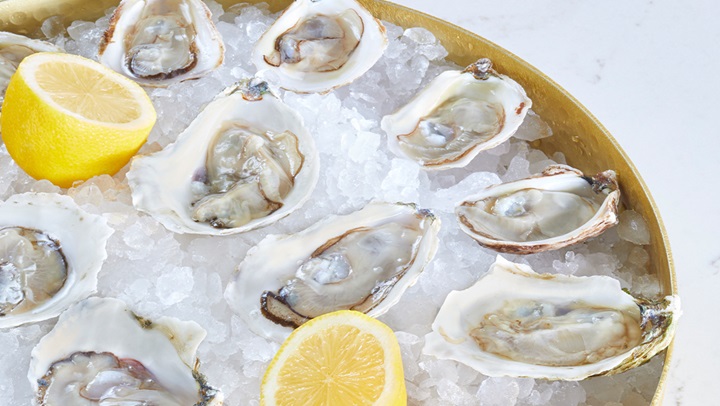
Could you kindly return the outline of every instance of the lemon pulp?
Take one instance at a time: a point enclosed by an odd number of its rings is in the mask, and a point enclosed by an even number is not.
[[[344,310],[327,314],[311,320],[294,331],[282,346],[269,366],[262,383],[261,404],[282,406],[299,405],[316,406],[357,405],[406,405],[406,394],[399,346],[392,330],[380,322],[360,312]]]
[[[75,112],[91,120],[112,123],[123,123],[133,121],[139,118],[141,114],[139,104],[133,103],[134,95],[122,85],[114,80],[110,80],[101,72],[82,65],[59,64],[48,62],[38,68],[35,77],[37,84],[48,94],[51,99],[65,109]]]

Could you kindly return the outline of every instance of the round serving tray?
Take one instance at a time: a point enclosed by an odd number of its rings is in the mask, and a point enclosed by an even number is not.
[[[499,46],[475,34],[444,21],[414,10],[382,0],[358,0],[378,18],[405,27],[421,26],[431,31],[442,43],[449,53],[447,58],[461,66],[466,66],[482,57],[489,57],[497,70],[509,75],[523,86],[533,101],[533,109],[551,126],[554,136],[533,142],[532,146],[550,155],[557,151],[564,153],[568,164],[587,173],[597,173],[610,167],[616,171],[622,187],[624,205],[642,214],[647,223],[651,234],[649,249],[651,271],[657,274],[663,295],[677,294],[677,283],[667,235],[656,206],[645,183],[632,163],[617,142],[594,116],[570,94],[536,68]],[[59,15],[67,26],[74,20],[95,20],[103,15],[105,10],[118,4],[120,0],[0,0],[0,30],[14,32],[37,37],[41,35],[39,28],[45,18]],[[217,0],[226,7],[236,3],[269,3],[271,11],[278,11],[288,6],[292,0]],[[665,364],[651,405],[657,405],[661,403],[672,350],[672,344],[665,352]]]

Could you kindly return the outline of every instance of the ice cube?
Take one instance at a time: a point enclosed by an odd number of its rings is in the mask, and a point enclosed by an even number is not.
[[[617,227],[617,231],[620,237],[625,240],[640,245],[646,245],[650,243],[650,233],[646,222],[640,214],[633,210],[627,210],[619,214],[619,222]]]

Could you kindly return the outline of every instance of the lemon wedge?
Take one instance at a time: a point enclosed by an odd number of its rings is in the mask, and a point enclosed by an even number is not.
[[[24,58],[9,83],[0,118],[2,137],[10,154],[18,165],[35,179],[47,179],[62,187],[69,187],[77,180],[85,180],[100,174],[114,174],[123,167],[145,142],[156,120],[156,113],[148,96],[138,84],[96,62],[79,56],[59,53],[37,53]]]
[[[302,405],[306,406],[373,405],[383,406],[406,405],[407,399],[400,349],[393,331],[386,325],[360,312],[344,310],[314,318],[298,328],[287,338],[270,364],[262,382],[260,404],[268,406]]]

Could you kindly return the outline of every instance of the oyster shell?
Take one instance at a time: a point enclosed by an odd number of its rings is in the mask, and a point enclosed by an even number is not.
[[[41,52],[65,52],[62,49],[50,43],[43,41],[30,39],[21,35],[5,32],[0,32],[0,104],[3,102],[5,93],[11,77],[15,72],[21,61],[26,57],[34,53]]]
[[[175,143],[154,154],[134,158],[127,176],[132,191],[133,203],[137,209],[150,214],[170,230],[177,233],[224,235],[247,231],[273,223],[299,207],[309,198],[319,176],[319,158],[313,139],[304,127],[300,116],[268,91],[266,82],[245,82],[229,88],[207,106],[178,137]]]
[[[362,75],[373,66],[382,55],[388,44],[384,26],[355,0],[295,0],[263,35],[254,47],[252,59],[258,70],[268,69],[277,73],[280,79],[280,86],[285,89],[303,93],[323,93],[351,82]]]
[[[432,326],[433,331],[427,335],[424,353],[443,359],[451,359],[465,364],[488,376],[504,376],[527,377],[560,380],[581,380],[591,376],[616,374],[640,365],[667,347],[672,340],[677,322],[681,314],[679,297],[668,296],[656,302],[634,297],[622,290],[618,281],[606,276],[577,277],[565,275],[538,274],[526,265],[512,263],[498,256],[489,273],[468,289],[449,293]]]
[[[375,202],[349,215],[331,217],[307,229],[292,235],[269,235],[253,248],[239,266],[225,293],[225,297],[232,309],[245,320],[256,334],[278,341],[283,340],[293,329],[311,318],[333,311],[347,309],[362,311],[373,317],[383,314],[398,301],[406,289],[413,284],[426,265],[433,257],[437,249],[440,220],[426,210],[418,210],[414,205],[379,203]]]
[[[564,165],[551,165],[540,174],[524,179],[492,186],[467,198],[457,206],[455,212],[462,230],[482,245],[500,252],[526,254],[562,248],[598,235],[617,223],[617,215],[620,192],[614,171],[605,171],[592,178],[585,177],[581,171]]]
[[[492,148],[504,142],[514,134],[524,119],[532,103],[521,86],[509,77],[497,73],[491,69],[492,63],[487,59],[481,59],[462,71],[447,71],[440,74],[408,103],[393,114],[383,117],[380,127],[387,133],[389,149],[398,156],[414,160],[427,170],[439,170],[466,166],[480,151]]]
[[[185,406],[218,406],[222,404],[222,393],[208,385],[198,370],[199,363],[195,355],[197,348],[206,335],[205,330],[194,322],[165,317],[152,321],[136,315],[120,300],[108,298],[89,298],[75,305],[62,314],[54,328],[32,350],[28,378],[36,395],[35,404],[42,406],[114,404]]]
[[[90,214],[79,208],[70,197],[55,194],[41,193],[27,193],[10,197],[6,202],[0,202],[0,328],[12,327],[55,317],[72,304],[95,292],[97,284],[97,275],[107,255],[105,248],[107,240],[113,232],[103,217]]]
[[[144,85],[154,87],[163,87],[173,83],[201,77],[223,64],[224,46],[222,40],[211,18],[211,12],[201,0],[123,0],[114,12],[110,24],[101,41],[98,52],[100,63]]]

